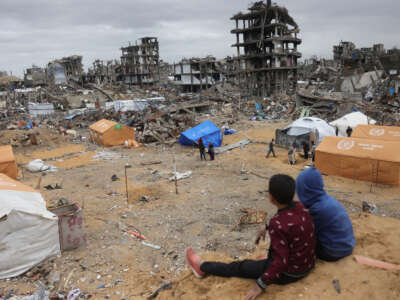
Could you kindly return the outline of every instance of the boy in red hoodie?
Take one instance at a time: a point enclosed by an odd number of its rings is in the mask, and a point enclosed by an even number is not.
[[[246,300],[254,300],[271,284],[288,284],[299,280],[307,276],[314,266],[315,260],[315,254],[316,240],[313,221],[308,212],[300,202],[294,202],[293,199],[295,191],[295,183],[294,179],[287,175],[278,174],[270,178],[269,185],[269,196],[271,203],[278,208],[276,215],[269,221],[268,230],[271,241],[267,259],[261,260],[250,260],[238,261],[227,264],[218,262],[204,262],[190,247],[186,251],[186,260],[197,278],[202,278],[207,274],[224,277],[236,277],[252,279],[256,279],[256,284],[247,294]],[[265,238],[266,229],[262,229],[257,236],[256,244],[261,238]]]

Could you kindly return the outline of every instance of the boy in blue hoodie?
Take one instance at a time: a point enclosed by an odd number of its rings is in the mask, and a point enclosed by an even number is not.
[[[351,221],[343,205],[324,191],[324,183],[320,172],[315,168],[310,168],[300,173],[297,178],[296,183],[296,191],[299,199],[309,211],[315,225],[317,240],[317,257],[322,260],[329,261],[336,261],[351,254],[356,242]]]

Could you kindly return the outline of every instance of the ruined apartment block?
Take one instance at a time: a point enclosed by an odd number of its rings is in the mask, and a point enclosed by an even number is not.
[[[86,80],[91,83],[99,84],[116,84],[117,82],[122,80],[121,75],[122,70],[121,69],[121,64],[117,60],[113,60],[105,61],[97,59],[93,63],[92,68],[88,68],[88,71],[86,76]]]
[[[48,78],[51,84],[64,84],[79,83],[82,79],[83,71],[82,56],[75,55],[67,57],[50,62],[47,69],[48,74]]]
[[[289,14],[287,9],[274,4],[273,5],[270,0],[265,3],[263,1],[257,2],[249,8],[247,13],[239,13],[230,18],[236,22],[236,28],[230,32],[236,35],[236,43],[231,47],[236,47],[237,51],[236,64],[238,65],[237,80],[240,86],[245,89],[251,94],[255,96],[266,96],[276,93],[294,93],[297,81],[298,60],[301,56],[297,49],[302,40],[298,38],[299,29],[297,24]]]
[[[159,81],[159,44],[156,37],[144,37],[139,40],[139,44],[121,48],[122,53],[121,62],[123,73],[125,83],[131,85],[151,85]]]
[[[201,90],[209,88],[213,85],[221,80],[221,75],[216,66],[216,61],[215,57],[210,56],[203,58],[198,58],[184,59],[178,63],[173,65],[174,81],[175,84],[181,87],[182,92],[197,92]]]

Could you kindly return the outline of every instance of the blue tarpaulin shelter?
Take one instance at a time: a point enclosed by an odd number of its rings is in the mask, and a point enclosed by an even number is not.
[[[208,147],[209,143],[213,143],[214,147],[220,147],[222,143],[222,137],[221,130],[214,124],[208,120],[182,133],[179,139],[179,144],[182,145],[192,146],[197,144],[199,139],[202,138],[205,147]]]

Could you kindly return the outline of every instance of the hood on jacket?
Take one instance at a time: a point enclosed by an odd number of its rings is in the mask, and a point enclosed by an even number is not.
[[[318,169],[313,167],[305,170],[301,172],[298,176],[296,180],[296,191],[298,196],[300,200],[305,206],[307,208],[311,207],[315,203],[320,200],[320,198],[327,194],[324,190],[324,184],[322,176]]]

